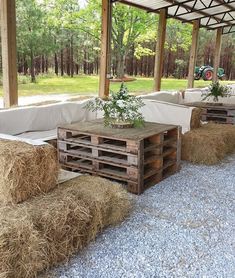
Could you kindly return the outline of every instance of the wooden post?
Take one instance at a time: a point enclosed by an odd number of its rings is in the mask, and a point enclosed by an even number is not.
[[[109,78],[111,74],[110,73],[110,55],[111,43],[112,15],[112,4],[111,0],[102,0],[102,21],[101,42],[101,47],[100,68],[100,72],[99,93],[99,97],[103,99],[106,99],[109,95],[109,88],[110,82]]]
[[[154,71],[154,90],[156,91],[160,91],[161,89],[161,83],[163,68],[164,52],[165,38],[166,34],[167,14],[167,9],[164,9],[160,10],[159,20],[158,33],[156,48],[155,66]]]
[[[188,79],[188,88],[193,88],[194,86],[194,74],[196,63],[197,54],[198,42],[199,32],[200,24],[199,20],[194,20],[193,23],[192,41],[190,56],[189,64]]]
[[[213,68],[214,66],[213,78],[213,82],[217,81],[218,79],[218,78],[217,74],[220,62],[221,47],[222,41],[222,28],[218,28],[220,29],[217,29],[216,38],[215,55],[214,59],[214,63]]]
[[[16,15],[15,0],[0,0],[0,6],[1,28],[2,54],[3,79],[4,101],[4,107],[8,107],[13,106],[18,104],[18,94],[17,75],[17,71],[16,38]]]

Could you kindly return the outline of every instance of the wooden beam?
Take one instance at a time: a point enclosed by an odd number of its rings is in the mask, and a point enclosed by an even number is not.
[[[109,88],[110,82],[109,78],[111,74],[110,73],[110,64],[111,56],[110,58],[111,42],[112,18],[112,4],[111,0],[102,0],[102,20],[101,41],[101,47],[100,68],[100,72],[99,93],[99,97],[103,99],[106,99],[109,95]]]
[[[196,63],[197,54],[198,44],[199,31],[200,25],[200,21],[198,20],[194,20],[193,23],[192,39],[192,43],[191,47],[189,64],[188,79],[188,88],[193,88],[194,84],[194,74]]]
[[[18,94],[17,75],[17,71],[16,38],[16,13],[15,0],[0,0],[0,6],[1,28],[2,54],[3,79],[4,103],[4,107],[8,108],[15,105],[18,105]]]
[[[221,47],[222,41],[222,28],[218,28],[220,29],[217,29],[216,37],[215,54],[214,59],[214,63],[213,68],[214,66],[213,78],[213,82],[217,81],[218,79],[218,78],[217,74],[220,62]]]
[[[159,19],[158,34],[156,48],[155,66],[154,71],[154,90],[156,91],[160,91],[161,89],[161,82],[163,70],[164,50],[165,40],[166,34],[167,14],[167,9],[162,9],[161,11],[160,9]]]

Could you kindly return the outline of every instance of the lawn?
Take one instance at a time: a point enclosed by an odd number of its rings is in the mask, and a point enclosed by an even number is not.
[[[77,76],[73,78],[67,77],[41,77],[37,78],[37,83],[28,83],[19,85],[19,95],[22,96],[38,95],[45,94],[66,94],[93,95],[98,94],[98,88],[99,80],[98,76]],[[126,83],[128,88],[130,92],[137,93],[144,93],[153,92],[153,78],[144,78],[140,77],[135,81]],[[169,79],[162,79],[162,90],[178,90],[185,89],[187,85],[187,80]],[[211,83],[202,80],[198,81],[195,81],[195,87],[204,87]],[[117,91],[121,83],[111,83],[111,90]],[[232,81],[222,81],[223,84],[230,83]],[[0,94],[2,97],[2,87],[0,87]]]

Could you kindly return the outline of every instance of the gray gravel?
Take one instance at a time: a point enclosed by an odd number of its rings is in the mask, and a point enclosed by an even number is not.
[[[211,278],[222,277],[231,278],[235,277],[235,165],[235,155],[220,165],[211,167],[200,166],[184,163],[181,172],[165,180],[139,197],[134,197],[136,201],[135,209],[131,217],[120,226],[108,229],[98,236],[97,240],[71,260],[68,265],[64,265],[54,270],[50,275],[59,278],[72,278],[77,277],[86,278],[153,277],[196,277]]]

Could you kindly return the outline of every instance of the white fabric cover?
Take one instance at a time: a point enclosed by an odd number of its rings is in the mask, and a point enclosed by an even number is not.
[[[43,106],[38,106],[24,107],[5,110],[0,111],[0,133],[15,135],[27,132],[38,131],[42,131],[53,130],[59,125],[88,120],[92,120],[96,118],[96,113],[90,112],[83,108],[87,102],[87,100],[83,101],[77,102],[65,102],[54,104],[47,105]]]
[[[192,113],[193,108],[175,104],[164,102],[152,100],[144,100],[145,105],[142,109],[142,112],[144,117],[146,121],[159,123],[166,124],[180,125],[182,128],[182,132],[184,133],[190,130],[190,125]]]
[[[161,92],[156,92],[139,96],[143,99],[148,99],[167,102],[171,103],[178,104],[179,104],[181,100],[181,94],[179,92],[175,91],[159,91]]]
[[[203,93],[204,94],[208,92],[208,88],[201,88],[203,89],[197,88],[193,88],[195,89],[187,89],[185,92],[185,96],[183,100],[183,103],[199,102],[202,101],[203,97]],[[235,85],[229,85],[227,86],[231,88],[231,97],[225,98],[219,98],[219,102],[221,103],[230,104],[235,104]],[[211,100],[206,100],[203,102],[209,102],[207,101],[213,102],[213,98],[209,99]]]
[[[53,130],[44,131],[40,131],[28,132],[17,135],[17,137],[28,139],[35,140],[41,140],[45,141],[52,140],[57,138],[57,129],[53,129]]]
[[[31,145],[38,146],[48,144],[46,143],[41,140],[33,140],[29,139],[21,138],[17,136],[13,136],[5,134],[0,134],[0,139],[4,139],[14,141],[19,141],[27,143]]]

